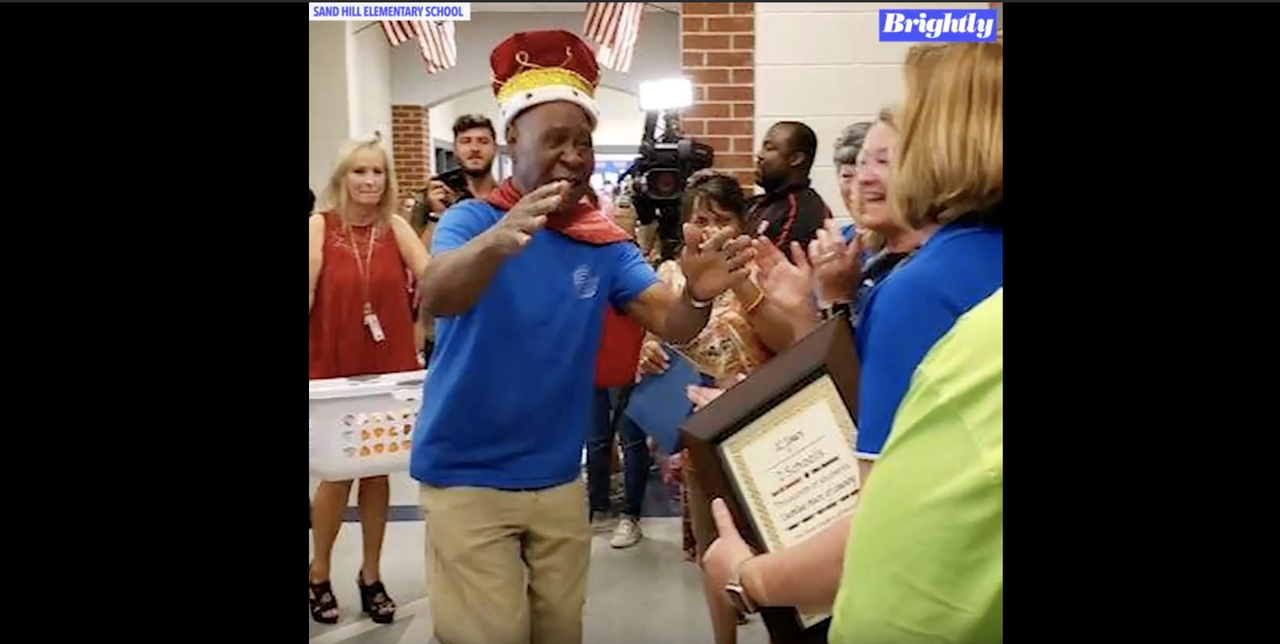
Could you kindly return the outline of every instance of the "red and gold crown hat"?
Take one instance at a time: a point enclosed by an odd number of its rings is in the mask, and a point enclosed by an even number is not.
[[[492,87],[499,106],[503,123],[508,123],[525,109],[551,101],[565,101],[575,103],[584,109],[594,125],[598,121],[599,113],[595,93],[599,79],[599,72],[594,53],[588,45],[572,33],[560,30],[518,32],[497,45],[491,54]]]

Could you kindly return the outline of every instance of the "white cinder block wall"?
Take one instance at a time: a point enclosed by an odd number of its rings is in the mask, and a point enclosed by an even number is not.
[[[847,221],[848,213],[840,199],[832,160],[833,142],[845,125],[873,119],[881,107],[891,106],[902,97],[901,64],[910,43],[879,43],[878,11],[887,8],[940,8],[939,3],[755,3],[755,143],[757,150],[769,126],[777,121],[794,120],[808,124],[817,134],[819,147],[812,174],[813,184],[837,217]],[[948,3],[944,6],[962,9],[988,8],[988,3]]]
[[[345,22],[318,21],[309,23],[309,179],[311,187],[318,196],[328,179],[335,154],[343,141],[348,137],[350,128],[350,112],[347,71],[347,34]]]
[[[349,94],[350,138],[359,138],[372,135],[376,131],[381,132],[383,144],[389,154],[392,150],[390,125],[392,121],[391,108],[392,82],[391,49],[386,37],[380,26],[367,22],[346,22],[349,32],[346,57]]]
[[[384,145],[390,154],[391,148],[391,87],[392,71],[389,46],[380,28],[376,25],[356,32],[370,22],[324,22],[309,22],[309,178],[312,189],[319,195],[327,180],[337,153],[346,140],[370,135],[376,130],[382,130]]]

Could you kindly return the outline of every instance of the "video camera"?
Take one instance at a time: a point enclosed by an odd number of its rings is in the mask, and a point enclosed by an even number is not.
[[[679,129],[678,114],[649,111],[646,115],[639,156],[619,179],[632,175],[634,191],[631,202],[641,226],[658,221],[658,235],[662,259],[672,259],[682,241],[681,208],[686,182],[696,171],[712,167],[714,160],[714,151],[710,146],[683,135]],[[660,114],[663,121],[663,134],[658,138],[656,131]]]

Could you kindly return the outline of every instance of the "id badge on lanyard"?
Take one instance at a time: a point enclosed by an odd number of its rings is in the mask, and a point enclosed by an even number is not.
[[[383,343],[387,339],[378,317],[374,311],[370,302],[369,286],[372,269],[372,257],[377,235],[376,225],[370,232],[369,246],[366,259],[362,263],[354,235],[350,235],[350,228],[348,228],[348,236],[357,265],[358,271],[363,282],[364,290],[363,321],[375,343]]]
[[[371,305],[365,304],[363,320],[371,335],[374,341],[379,343],[384,342],[386,338],[378,317],[373,311]]]

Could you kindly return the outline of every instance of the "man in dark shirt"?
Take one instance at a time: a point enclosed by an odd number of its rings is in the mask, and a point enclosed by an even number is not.
[[[823,225],[823,221],[832,217],[831,212],[819,194],[811,188],[809,176],[817,151],[817,139],[812,129],[800,122],[782,121],[770,127],[756,156],[756,183],[766,191],[754,200],[751,211],[753,220],[759,223],[755,232],[768,238],[785,252],[789,252],[789,243],[796,240],[804,249]]]

